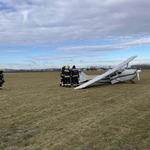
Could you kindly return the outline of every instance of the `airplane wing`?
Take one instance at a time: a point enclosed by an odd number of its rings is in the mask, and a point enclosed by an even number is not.
[[[135,58],[138,56],[134,56],[132,57],[131,57],[126,60],[114,68],[108,71],[103,74],[98,76],[91,80],[73,89],[80,89],[84,88],[93,83],[103,78],[104,77],[105,77],[111,74],[120,69],[124,66],[130,62]]]

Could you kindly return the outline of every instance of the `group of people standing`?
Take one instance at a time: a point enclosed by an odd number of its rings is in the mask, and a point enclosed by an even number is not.
[[[3,73],[4,69],[2,69],[4,68],[0,69],[0,91],[2,88],[2,86],[5,81],[4,78]]]
[[[75,64],[72,68],[71,70],[69,65],[67,66],[63,65],[62,68],[60,75],[61,79],[60,84],[60,86],[65,87],[71,87],[72,84],[74,87],[79,86],[79,80],[78,82],[79,72],[77,68],[76,70]]]
[[[78,80],[79,76],[79,72],[77,68],[76,70],[75,64],[72,68],[71,70],[69,64],[67,67],[64,65],[63,64],[62,69],[60,75],[61,79],[60,84],[60,86],[65,87],[71,87],[72,84],[74,87],[79,86],[79,82]],[[4,70],[5,69],[0,69],[0,91],[2,88],[2,86],[5,81],[4,78],[3,74]]]

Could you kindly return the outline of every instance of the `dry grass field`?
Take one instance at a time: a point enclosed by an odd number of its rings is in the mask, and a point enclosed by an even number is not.
[[[3,86],[3,90],[0,90],[0,149],[5,150],[74,150],[150,150],[150,70],[140,72],[141,82],[134,78],[135,84],[128,82],[111,85],[112,84],[104,84],[96,83],[82,90],[75,90],[72,88],[59,87],[60,80],[59,77],[60,72],[30,73],[5,73],[4,75],[6,83]],[[88,72],[88,74],[97,74],[101,72]]]

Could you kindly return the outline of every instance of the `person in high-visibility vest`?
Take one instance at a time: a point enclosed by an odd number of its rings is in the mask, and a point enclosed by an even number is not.
[[[70,66],[68,65],[66,69],[64,70],[65,76],[64,74],[65,80],[65,86],[67,87],[71,87],[70,81],[70,77],[71,71],[70,70]]]
[[[3,73],[4,69],[2,69],[4,68],[0,69],[0,91],[2,88],[2,86],[5,81],[4,78]]]
[[[63,64],[62,69],[60,75],[60,80],[61,78],[60,85],[61,86],[63,86],[61,87],[65,86],[65,84],[64,71],[66,66],[64,65]]]
[[[72,76],[72,81],[75,88],[77,84],[78,87],[79,85],[79,80],[78,82],[79,72],[77,68],[76,70],[75,64],[72,68],[71,74]]]

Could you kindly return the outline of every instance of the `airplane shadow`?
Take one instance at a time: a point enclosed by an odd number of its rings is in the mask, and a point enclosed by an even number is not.
[[[93,83],[95,84],[85,87],[85,89],[92,88],[103,87],[110,86],[114,86],[112,85],[114,84],[108,83]],[[130,85],[134,84],[129,81],[126,82],[119,82],[115,84],[114,85],[115,85],[118,84],[116,85],[125,84],[132,84]]]
[[[110,83],[96,83],[92,85],[86,87],[86,89],[90,88],[94,88],[101,87],[110,86],[112,84]]]

